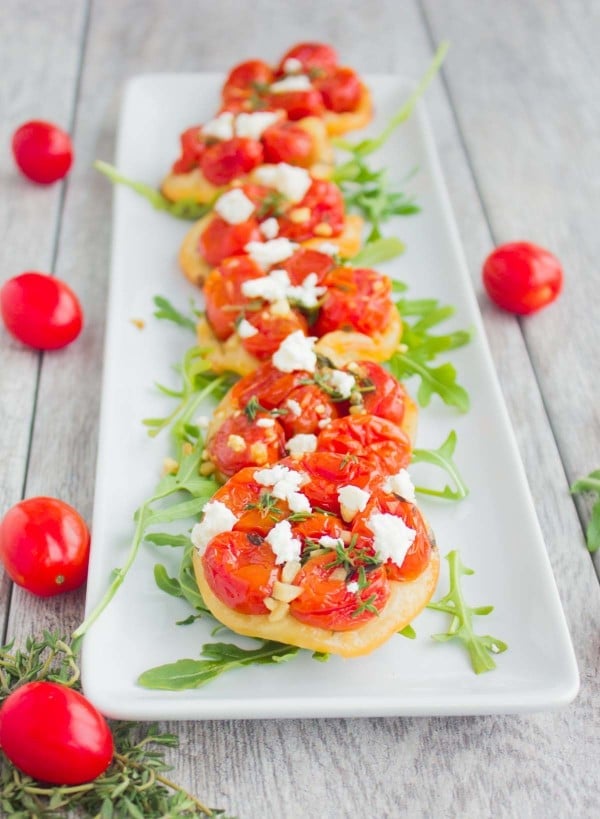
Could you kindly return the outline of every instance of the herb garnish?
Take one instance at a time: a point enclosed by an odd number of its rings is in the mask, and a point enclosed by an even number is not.
[[[108,163],[96,159],[94,163],[94,168],[103,174],[114,184],[121,184],[128,187],[148,201],[155,209],[165,211],[177,218],[190,221],[196,221],[212,210],[213,203],[201,204],[189,199],[173,202],[168,199],[158,190],[144,183],[129,179]]]
[[[457,442],[456,432],[452,430],[439,448],[430,450],[419,448],[413,450],[411,464],[428,463],[437,466],[446,472],[456,488],[447,485],[441,490],[433,489],[416,485],[415,490],[419,493],[456,501],[461,500],[467,497],[469,490],[462,478],[454,461],[453,457]]]
[[[592,507],[591,514],[587,527],[586,534],[586,541],[588,550],[592,553],[597,551],[600,547],[600,470],[591,471],[588,476],[580,479],[574,482],[570,489],[571,493],[579,493],[588,492],[595,493],[597,499]]]
[[[249,503],[245,505],[244,509],[248,511],[255,510],[259,512],[263,518],[268,517],[277,522],[281,517],[283,513],[282,509],[278,506],[279,502],[277,498],[267,491],[262,491],[259,497],[258,502],[254,503]]]
[[[465,602],[461,587],[461,577],[467,575],[473,575],[474,571],[463,564],[456,549],[446,555],[449,565],[449,592],[437,602],[428,604],[428,608],[448,614],[452,618],[447,632],[432,635],[434,640],[441,642],[446,642],[452,640],[459,640],[467,648],[473,669],[477,674],[494,669],[496,665],[492,655],[504,652],[508,647],[505,642],[489,635],[480,635],[475,633],[473,627],[473,616],[483,616],[493,612],[493,606],[470,607]]]
[[[367,611],[376,615],[379,615],[379,611],[374,604],[374,602],[376,599],[376,595],[372,593],[367,599],[359,602],[356,609],[350,616],[354,618]]]
[[[179,326],[196,331],[197,319],[200,314],[194,306],[192,301],[190,300],[192,312],[192,316],[186,316],[174,307],[170,301],[162,296],[158,295],[153,298],[156,309],[153,315],[158,319],[169,321]]]

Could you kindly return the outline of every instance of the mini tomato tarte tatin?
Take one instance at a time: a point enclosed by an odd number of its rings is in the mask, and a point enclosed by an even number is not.
[[[372,461],[331,452],[311,452],[288,458],[269,468],[246,467],[233,476],[206,505],[202,520],[192,529],[193,563],[199,589],[208,608],[219,621],[238,633],[349,657],[369,653],[413,620],[426,605],[434,591],[439,570],[439,557],[432,534],[415,503],[414,489],[405,468],[392,475],[383,475]]]
[[[287,52],[275,68],[259,60],[250,60],[236,66],[228,75],[222,91],[223,109],[227,111],[248,112],[266,109],[284,109],[290,121],[300,120],[308,116],[322,119],[330,135],[338,135],[366,126],[372,117],[372,102],[370,92],[353,69],[339,65],[337,53],[330,45],[309,42],[296,45]]]
[[[249,255],[228,257],[210,272],[204,287],[206,313],[198,325],[198,340],[215,372],[231,371],[246,376],[275,353],[286,337],[297,331],[316,337],[315,351],[327,357],[337,368],[355,360],[385,361],[392,355],[400,340],[402,327],[400,317],[391,297],[391,283],[389,278],[373,270],[340,265],[330,254],[295,245],[284,237],[253,246]]]
[[[285,251],[298,245],[317,246],[326,242],[336,251],[347,257],[355,256],[361,245],[362,219],[355,215],[346,215],[342,196],[338,187],[330,181],[314,178],[307,170],[284,163],[273,165],[263,165],[251,173],[248,182],[233,187],[217,198],[212,212],[197,222],[186,235],[180,249],[179,260],[183,273],[192,283],[201,286],[212,269],[230,256],[249,254],[265,266],[276,264],[292,254]]]
[[[252,170],[263,164],[285,163],[309,169],[314,176],[325,178],[331,174],[333,155],[324,121],[316,117],[305,117],[294,122],[289,121],[286,113],[282,108],[278,110],[265,110],[235,114],[226,110],[207,123],[190,127],[181,134],[181,154],[162,183],[161,192],[172,201],[189,200],[202,204],[211,204],[234,180],[244,181]]]

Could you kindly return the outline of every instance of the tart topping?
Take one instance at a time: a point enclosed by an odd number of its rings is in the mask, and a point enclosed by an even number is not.
[[[350,397],[352,391],[356,385],[356,382],[354,376],[340,370],[333,369],[329,371],[327,380],[330,387],[343,398],[346,399]]]
[[[240,338],[244,339],[249,338],[257,334],[258,332],[257,328],[250,323],[247,319],[243,318],[239,322],[237,326],[237,332]]]
[[[259,225],[259,229],[262,235],[268,240],[274,239],[278,236],[279,230],[279,223],[275,217],[269,217]]]
[[[292,242],[286,238],[281,237],[263,242],[259,242],[253,241],[246,244],[243,248],[257,264],[263,268],[268,268],[287,259],[292,256],[298,246],[296,243]]]
[[[387,478],[382,487],[384,491],[398,495],[402,498],[410,503],[416,503],[415,488],[408,472],[406,469],[401,469],[398,473]]]
[[[276,558],[275,562],[277,565],[285,563],[289,561],[295,561],[299,560],[301,551],[301,543],[299,539],[293,537],[291,525],[287,519],[276,524],[267,535],[266,540],[269,544]]]
[[[215,536],[224,532],[231,531],[238,519],[225,504],[220,501],[216,500],[210,501],[204,506],[202,521],[194,525],[191,535],[191,541],[201,555],[208,544]]]
[[[317,437],[313,434],[304,434],[300,433],[289,439],[286,444],[286,449],[292,454],[300,454],[304,452],[312,452],[316,451],[317,443]]]
[[[235,120],[235,130],[236,136],[256,140],[260,140],[264,131],[280,119],[280,115],[276,112],[264,112],[244,113],[240,113]]]
[[[242,293],[249,298],[261,298],[271,303],[275,303],[286,299],[287,292],[290,287],[290,280],[287,271],[280,269],[273,269],[267,276],[248,280],[242,283]]]
[[[353,520],[357,513],[364,510],[370,498],[370,493],[353,485],[348,485],[338,489],[338,496],[342,518],[347,523]]]
[[[377,558],[383,562],[388,560],[400,567],[405,559],[406,555],[416,536],[416,531],[408,527],[400,517],[386,513],[373,513],[367,521],[367,526],[374,534],[374,546]]]
[[[314,308],[318,306],[318,299],[326,293],[326,287],[321,286],[317,286],[318,277],[316,273],[309,273],[303,281],[301,285],[292,286],[288,287],[287,294],[289,299],[298,303],[306,308]]]
[[[283,70],[285,74],[295,74],[300,72],[303,67],[301,61],[293,57],[291,57],[286,59],[283,65]]]
[[[234,188],[221,196],[217,201],[214,208],[215,212],[227,223],[233,225],[240,224],[247,221],[255,209],[254,203],[246,196],[242,190],[238,188]]]
[[[230,112],[223,112],[214,119],[205,124],[202,128],[202,132],[203,136],[212,137],[219,140],[229,140],[234,138],[234,115]]]
[[[288,76],[274,83],[270,87],[270,91],[275,94],[280,93],[285,93],[299,91],[306,91],[311,90],[312,87],[310,79],[305,75],[300,74],[292,76]]]
[[[317,359],[314,349],[315,337],[305,337],[301,330],[297,330],[285,338],[272,358],[272,362],[275,367],[282,372],[290,373],[299,370],[314,373],[317,363]]]
[[[305,196],[313,181],[310,174],[306,169],[290,165],[286,163],[279,163],[275,165],[265,165],[256,169],[253,176],[256,181],[260,184],[274,189],[284,196],[292,203],[300,202]]]

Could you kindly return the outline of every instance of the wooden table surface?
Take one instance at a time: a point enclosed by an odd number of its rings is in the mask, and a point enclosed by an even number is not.
[[[591,504],[568,495],[571,481],[600,466],[600,404],[598,295],[600,291],[600,75],[597,69],[600,3],[590,0],[422,0],[305,0],[301,3],[258,0],[249,5],[230,0],[4,0],[0,5],[0,277],[4,279],[28,269],[51,271],[72,285],[84,303],[88,326],[79,341],[63,352],[43,356],[18,345],[2,330],[0,366],[0,513],[24,496],[47,494],[63,498],[91,518],[97,438],[111,214],[111,188],[90,168],[94,157],[112,157],[120,98],[125,80],[139,72],[223,70],[250,55],[275,59],[285,46],[305,38],[330,41],[357,70],[419,76],[442,38],[453,44],[440,78],[428,92],[427,101],[450,194],[495,361],[554,570],[580,668],[582,689],[573,705],[554,713],[504,717],[195,722],[169,725],[181,735],[181,749],[173,758],[176,777],[205,801],[240,817],[375,816],[441,817],[586,817],[600,814],[600,704],[598,680],[600,652],[600,594],[597,572],[582,539]],[[554,306],[524,321],[499,312],[482,296],[480,263],[494,245],[522,237],[551,248],[565,264],[565,290]],[[30,118],[48,118],[68,128],[74,137],[77,162],[66,183],[38,189],[16,174],[7,147],[13,128]],[[72,631],[81,618],[84,593],[73,593],[47,603],[33,598],[1,578],[0,609],[6,639],[49,628]]]

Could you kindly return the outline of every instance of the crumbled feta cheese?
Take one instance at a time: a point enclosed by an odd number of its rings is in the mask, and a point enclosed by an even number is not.
[[[335,243],[329,242],[325,242],[320,244],[317,250],[322,253],[329,255],[335,255],[339,252],[340,248]]]
[[[260,418],[256,420],[256,425],[261,428],[269,428],[274,426],[275,422],[273,418]]]
[[[288,451],[292,454],[300,454],[306,452],[313,452],[316,450],[317,442],[317,437],[313,434],[297,434],[288,440],[285,446]]]
[[[327,535],[323,535],[318,539],[318,543],[325,548],[329,548],[334,549],[338,547],[341,543],[341,539],[332,537]]]
[[[318,421],[318,425],[319,429],[323,429],[330,425],[332,423],[331,418],[325,418]]]
[[[357,581],[352,581],[346,584],[346,588],[348,592],[353,594],[358,592],[359,590],[359,585]]]
[[[391,476],[386,479],[383,485],[384,491],[398,495],[408,502],[412,503],[416,503],[415,488],[408,472],[406,469],[402,469],[395,475]]]
[[[328,384],[343,398],[349,398],[352,390],[356,384],[355,376],[340,370],[330,370],[328,377]]]
[[[271,240],[277,237],[279,230],[279,223],[275,217],[270,217],[265,220],[259,225],[259,229],[261,233],[267,240]]]
[[[256,140],[260,140],[264,131],[280,119],[280,114],[272,112],[255,112],[253,113],[239,113],[235,121],[235,130],[236,136]]]
[[[253,241],[245,245],[244,249],[259,266],[263,268],[268,268],[287,259],[292,256],[298,245],[286,238],[280,237],[264,242],[259,242]]]
[[[233,126],[234,120],[234,114],[230,112],[223,112],[215,118],[202,126],[202,135],[215,138],[221,140],[228,140],[234,138],[234,130]]]
[[[315,337],[305,337],[301,330],[297,330],[284,339],[275,353],[272,358],[272,362],[275,367],[282,372],[290,373],[299,370],[304,370],[311,373],[315,371],[317,359],[314,349]]]
[[[310,90],[312,87],[311,82],[308,76],[300,74],[289,76],[277,81],[270,86],[270,91],[275,94],[280,93],[284,93],[296,91],[303,91]]]
[[[283,69],[284,73],[289,74],[293,74],[297,73],[301,71],[303,67],[301,61],[294,57],[290,57],[285,60],[283,65]]]
[[[285,520],[278,523],[271,529],[266,538],[276,558],[275,563],[278,565],[295,560],[299,560],[301,551],[301,543],[299,539],[293,537],[290,522]]]
[[[309,500],[303,493],[298,492],[294,492],[289,494],[287,501],[289,508],[292,513],[310,513],[312,510]]]
[[[317,286],[318,277],[316,273],[311,273],[306,276],[301,285],[294,286],[290,285],[286,294],[290,300],[295,301],[307,308],[315,308],[318,304],[318,300],[326,291],[326,287],[321,286]]]
[[[246,319],[242,318],[239,322],[237,326],[237,332],[240,338],[245,339],[252,337],[258,333],[258,329],[254,326]]]
[[[261,298],[271,303],[275,303],[286,299],[286,294],[290,284],[290,280],[287,271],[280,269],[274,269],[266,276],[245,281],[242,284],[242,294],[250,298]]]
[[[192,542],[200,554],[203,554],[209,542],[217,535],[223,532],[231,531],[238,519],[225,504],[220,501],[209,501],[204,507],[204,511],[203,519],[193,527],[191,535]]]
[[[338,496],[342,517],[345,522],[350,522],[358,512],[362,512],[365,508],[370,497],[370,493],[353,485],[348,485],[341,487],[338,491]]]
[[[240,188],[235,188],[220,196],[214,207],[215,212],[226,222],[233,225],[240,224],[248,220],[255,208],[254,204],[244,193]]]
[[[279,481],[284,480],[294,470],[290,470],[287,466],[276,465],[271,468],[267,468],[254,472],[253,479],[262,486],[270,487]]]
[[[255,481],[263,486],[272,487],[271,493],[274,497],[289,502],[291,496],[299,494],[300,487],[305,483],[307,479],[305,475],[301,473],[284,466],[276,465],[277,466],[256,471],[253,476]],[[297,498],[294,502],[298,502]]]
[[[293,203],[302,201],[313,181],[311,175],[306,169],[290,165],[286,163],[280,163],[275,165],[265,165],[258,168],[254,173],[254,179],[258,183],[275,189]]]
[[[389,558],[396,566],[401,566],[408,550],[416,537],[416,531],[405,524],[402,518],[386,513],[373,513],[367,521],[367,525],[374,535],[374,548],[378,559],[385,563]]]
[[[299,417],[302,413],[301,405],[295,399],[288,398],[286,402],[286,406],[294,417]]]

